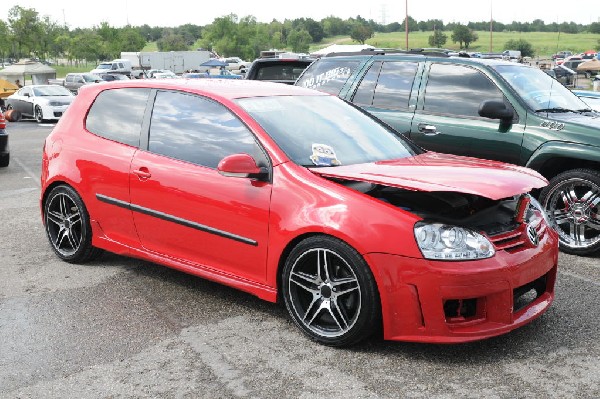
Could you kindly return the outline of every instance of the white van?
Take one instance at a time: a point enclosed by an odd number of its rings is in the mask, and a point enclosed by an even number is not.
[[[515,62],[521,62],[522,58],[521,51],[515,50],[507,50],[503,51],[502,56],[503,59]]]

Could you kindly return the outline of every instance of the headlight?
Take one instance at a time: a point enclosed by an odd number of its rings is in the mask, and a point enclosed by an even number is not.
[[[414,226],[415,237],[418,245],[423,255],[427,259],[440,260],[466,260],[490,258],[495,254],[494,247],[486,237],[476,232],[466,228],[438,223],[433,223],[419,222]]]
[[[529,195],[529,208],[526,215],[527,222],[530,224],[535,224],[540,223],[542,218],[548,227],[554,228],[550,221],[546,212],[541,204],[533,196]]]

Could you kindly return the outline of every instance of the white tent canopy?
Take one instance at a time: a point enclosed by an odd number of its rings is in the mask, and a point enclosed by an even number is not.
[[[21,60],[19,62],[9,66],[4,69],[0,70],[0,78],[4,79],[14,84],[18,79],[23,85],[26,80],[31,80],[33,84],[47,84],[48,80],[56,78],[56,69],[38,62],[34,62],[29,60]]]

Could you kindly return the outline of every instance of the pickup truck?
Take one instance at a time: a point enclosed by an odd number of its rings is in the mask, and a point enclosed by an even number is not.
[[[75,94],[77,94],[80,87],[84,85],[102,82],[103,80],[99,75],[88,73],[68,73],[64,79],[49,79],[48,84],[62,85],[63,86]]]
[[[537,171],[549,180],[549,185],[536,194],[547,212],[550,222],[560,235],[560,247],[564,252],[581,255],[600,252],[600,115],[570,91],[540,69],[508,61],[377,50],[336,57],[324,57],[311,64],[298,79],[296,85],[330,93],[352,103],[386,123],[398,134],[402,134],[423,148],[434,151],[501,161],[528,167]]]

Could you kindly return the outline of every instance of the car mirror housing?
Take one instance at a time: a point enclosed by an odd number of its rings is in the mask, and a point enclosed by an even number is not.
[[[266,168],[262,168],[256,165],[254,158],[247,154],[233,154],[222,159],[219,163],[217,167],[218,172],[224,176],[248,178],[248,177],[257,178],[263,177],[268,174]]]
[[[506,105],[503,101],[493,100],[485,100],[480,104],[478,112],[480,116],[492,119],[499,119],[503,121],[509,121],[513,119],[514,113],[512,109],[506,106]]]

